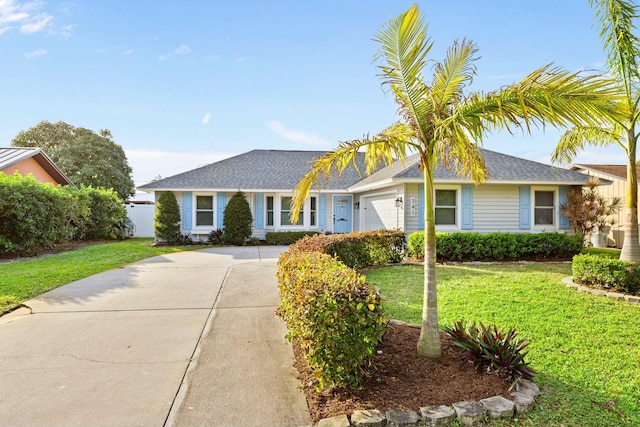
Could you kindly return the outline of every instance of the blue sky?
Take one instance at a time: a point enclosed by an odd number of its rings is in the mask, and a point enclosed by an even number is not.
[[[342,141],[376,133],[397,120],[393,97],[382,90],[373,57],[378,47],[372,39],[377,29],[409,7],[413,1],[370,0],[364,1],[338,0],[217,0],[203,1],[91,0],[60,1],[0,0],[0,145],[8,146],[17,133],[45,120],[63,122],[95,130],[108,129],[127,154],[137,185],[159,176],[165,177],[251,149],[329,150]],[[441,61],[453,40],[467,38],[478,44],[480,57],[471,90],[493,90],[520,79],[533,70],[551,62],[571,71],[602,69],[605,58],[597,33],[592,27],[593,15],[587,0],[489,1],[466,0],[450,1],[417,1],[426,19],[434,45],[429,58]],[[484,148],[547,163],[561,131],[550,129],[529,136],[504,132],[486,136]],[[576,161],[586,163],[624,163],[621,149],[587,150]]]

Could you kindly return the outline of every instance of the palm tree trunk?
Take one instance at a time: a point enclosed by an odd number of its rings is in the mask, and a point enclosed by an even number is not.
[[[630,261],[640,265],[640,247],[638,231],[638,214],[637,210],[638,190],[638,186],[636,162],[636,146],[637,142],[633,129],[629,129],[627,133],[629,152],[628,158],[626,191],[624,237],[624,241],[620,257],[621,261]]]
[[[425,210],[424,263],[424,291],[422,317],[421,331],[417,347],[417,352],[419,356],[431,358],[440,358],[442,354],[441,344],[439,335],[438,318],[436,276],[436,247],[435,226],[434,193],[432,177],[432,169],[423,171],[425,178],[424,188]]]

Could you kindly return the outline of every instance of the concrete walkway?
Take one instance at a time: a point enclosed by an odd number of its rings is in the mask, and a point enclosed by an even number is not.
[[[74,282],[26,302],[33,314],[24,308],[0,318],[0,424],[4,426],[196,426],[306,426],[311,424],[305,400],[295,376],[291,346],[284,338],[286,331],[283,323],[273,314],[278,300],[275,263],[282,247],[233,247],[176,253],[153,258]]]

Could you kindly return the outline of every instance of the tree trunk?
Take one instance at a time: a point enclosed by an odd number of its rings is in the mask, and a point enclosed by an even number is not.
[[[637,200],[638,196],[638,185],[636,163],[636,139],[632,128],[627,134],[629,151],[629,155],[627,169],[627,173],[625,211],[624,242],[620,256],[620,260],[625,261],[630,261],[640,265],[640,248],[638,232]]]
[[[424,291],[421,330],[417,348],[418,356],[433,358],[441,358],[442,352],[438,324],[437,292],[436,283],[436,245],[435,228],[434,193],[432,178],[432,173],[430,168],[426,168],[423,172],[425,176],[424,194],[425,204],[424,268]]]

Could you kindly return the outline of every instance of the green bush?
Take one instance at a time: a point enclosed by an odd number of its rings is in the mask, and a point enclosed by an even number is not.
[[[208,236],[208,243],[214,245],[221,245],[224,243],[223,240],[223,230],[221,229],[218,229],[211,231]]]
[[[180,233],[180,211],[177,201],[173,192],[162,192],[159,197],[156,206],[156,210],[154,220],[155,239],[165,241],[170,244],[174,244]]]
[[[335,258],[319,252],[306,252],[291,248],[280,256],[277,271],[280,293],[280,303],[277,314],[285,320],[289,331],[287,338],[298,340],[309,364],[315,371],[318,391],[327,387],[340,386],[359,387],[362,376],[373,367],[375,349],[383,334],[384,319],[380,296],[376,291],[365,284],[365,278]]]
[[[577,255],[573,257],[572,267],[573,281],[584,285],[614,290],[631,294],[640,294],[640,269],[632,262],[621,261],[617,259],[586,254],[584,255]]]
[[[65,240],[65,234],[62,230],[65,209],[64,200],[58,189],[51,184],[44,184],[39,182],[31,175],[23,177],[17,173],[9,176],[0,172],[0,237],[0,251],[7,253],[17,253],[27,255],[34,253],[38,248],[46,248]]]
[[[250,206],[243,192],[237,192],[229,201],[224,211],[224,220],[223,239],[225,243],[236,245],[244,245],[251,236],[252,232],[251,227],[253,221]]]
[[[277,232],[266,232],[266,240],[267,244],[274,245],[288,245],[292,244],[306,236],[311,236],[319,234],[319,232],[311,231],[281,231]]]
[[[582,251],[582,236],[551,232],[518,234],[514,233],[489,233],[485,234],[466,232],[454,232],[452,233],[436,233],[436,255],[438,260],[447,261],[507,261],[557,259],[568,259]],[[424,259],[424,232],[413,232],[409,237],[409,256],[419,259]]]
[[[80,191],[83,196],[88,198],[91,211],[91,216],[85,231],[85,239],[116,239],[120,237],[119,227],[126,222],[126,211],[122,201],[114,190],[81,186]]]
[[[346,265],[352,268],[362,268],[368,266],[381,265],[400,262],[403,258],[406,251],[406,235],[400,230],[377,230],[373,231],[328,235],[318,235],[305,237],[292,245],[298,251],[316,251],[335,256]]]

